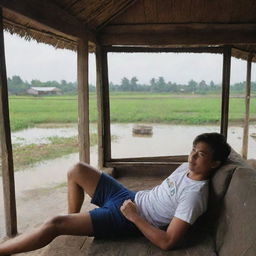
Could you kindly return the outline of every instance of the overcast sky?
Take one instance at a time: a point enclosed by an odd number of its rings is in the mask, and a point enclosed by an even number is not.
[[[215,54],[192,54],[160,53],[145,54],[139,53],[135,54],[109,53],[109,80],[115,83],[119,83],[124,76],[130,79],[131,77],[136,76],[140,83],[149,83],[149,80],[153,77],[163,76],[166,81],[170,81],[178,83],[187,83],[191,78],[198,82],[204,80],[208,83],[212,80],[216,83],[220,83],[222,75],[222,56]],[[29,82],[33,79],[38,79],[42,81],[56,80],[57,81],[65,80],[69,82],[76,82],[76,53],[72,51],[56,49],[54,47],[32,41],[26,41],[16,36],[5,33],[5,45],[7,69],[7,76],[19,75],[24,80]],[[246,76],[246,62],[232,58],[231,83],[244,81]],[[89,61],[89,82],[95,84],[96,75],[95,74],[95,59],[93,54],[90,54]],[[256,72],[255,64],[253,64],[252,73],[252,81],[256,80]]]

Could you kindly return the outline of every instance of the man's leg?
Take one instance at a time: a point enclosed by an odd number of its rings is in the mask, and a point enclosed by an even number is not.
[[[5,242],[0,245],[0,256],[5,255],[17,253],[25,252],[38,249],[43,247],[50,243],[53,239],[60,235],[66,235],[89,236],[93,236],[93,229],[90,214],[88,213],[79,213],[77,214],[73,214],[57,216],[47,221],[39,227],[31,231],[18,236]]]
[[[85,192],[91,197],[92,197],[94,193],[100,178],[101,172],[88,164],[84,163],[77,163],[68,173],[68,212],[71,213],[76,213],[80,212],[81,207],[84,200],[84,192]]]

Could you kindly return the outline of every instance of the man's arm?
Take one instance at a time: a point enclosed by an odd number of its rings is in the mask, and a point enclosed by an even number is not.
[[[190,224],[179,219],[175,217],[173,218],[166,231],[161,230],[155,227],[149,223],[138,214],[137,208],[135,204],[130,200],[126,200],[120,209],[124,216],[129,220],[134,223],[143,234],[148,239],[154,244],[164,250],[168,250],[174,247],[177,243],[180,240],[191,225]]]

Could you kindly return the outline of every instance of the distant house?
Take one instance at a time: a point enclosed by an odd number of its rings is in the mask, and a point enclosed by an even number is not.
[[[56,87],[32,87],[27,90],[28,95],[29,94],[34,95],[60,95],[62,92],[62,90]]]

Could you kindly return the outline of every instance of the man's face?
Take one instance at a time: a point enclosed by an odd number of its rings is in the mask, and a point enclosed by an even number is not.
[[[190,171],[203,176],[206,178],[210,175],[211,170],[219,165],[219,161],[217,161],[213,160],[213,152],[210,146],[206,143],[202,142],[199,142],[195,145],[194,145],[188,158],[189,166]]]

